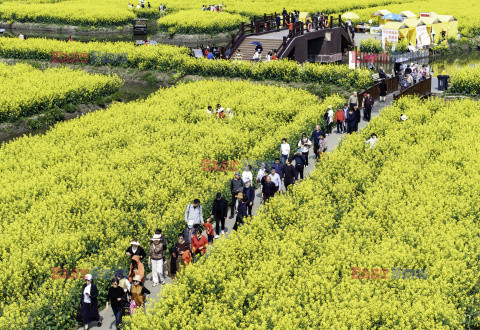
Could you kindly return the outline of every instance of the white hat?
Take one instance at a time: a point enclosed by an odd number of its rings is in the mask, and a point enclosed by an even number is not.
[[[134,245],[140,246],[138,245],[140,245],[138,241],[136,240],[133,241],[129,244]]]
[[[156,240],[160,240],[162,236],[160,235],[162,234],[154,234],[152,238],[151,239],[152,241]]]
[[[189,227],[193,226],[194,225],[194,221],[193,220],[189,220],[187,224]]]
[[[92,280],[93,278],[91,274],[87,274],[85,277],[85,280]]]
[[[403,114],[402,114],[400,118],[401,118],[402,121],[406,121],[407,120],[407,116]]]

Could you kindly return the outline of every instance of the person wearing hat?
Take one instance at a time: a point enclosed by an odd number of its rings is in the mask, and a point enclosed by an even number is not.
[[[142,282],[142,276],[136,274],[133,278],[133,283],[130,294],[131,295],[131,299],[135,302],[136,307],[140,307],[144,305],[145,301],[148,299],[151,292],[146,288],[142,285],[141,280]]]
[[[218,238],[221,230],[221,234],[224,235],[225,225],[225,221],[227,217],[228,207],[226,199],[222,196],[220,192],[218,192],[212,206],[211,218],[215,220],[215,238]]]
[[[242,179],[240,178],[240,174],[237,170],[235,173],[234,177],[231,181],[230,187],[232,198],[231,212],[230,219],[232,219],[234,215],[236,204],[236,200],[235,198],[237,194],[243,190],[244,183]]]
[[[186,209],[185,214],[185,221],[188,225],[189,221],[193,221],[193,224],[196,229],[199,225],[204,223],[203,216],[203,210],[199,199],[195,199],[192,204],[189,204]]]
[[[161,230],[157,229],[157,230],[151,239],[152,243],[150,247],[148,262],[152,269],[153,287],[154,287],[160,284],[165,284],[164,262],[164,258],[165,250],[167,247],[167,243],[165,237],[162,237]]]
[[[93,278],[91,274],[87,274],[85,277],[85,282],[82,287],[82,298],[81,302],[82,306],[82,310],[84,329],[89,329],[89,322],[97,321],[99,328],[101,324],[100,318],[98,310],[98,290],[96,286],[93,282]]]
[[[138,255],[140,258],[141,261],[146,255],[146,254],[144,250],[140,245],[139,241],[136,239],[135,239],[131,242],[131,246],[126,250],[126,255],[133,257],[134,255]]]

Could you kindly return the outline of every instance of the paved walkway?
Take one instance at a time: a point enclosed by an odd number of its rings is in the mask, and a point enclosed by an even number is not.
[[[111,307],[107,313],[104,309],[100,313],[103,323],[101,329],[115,329],[115,322]],[[145,286],[151,291],[150,299],[155,298],[160,294],[162,289],[165,286],[160,286],[152,287],[153,282],[152,279],[152,275],[151,273],[146,276]],[[342,138],[344,134],[336,134],[336,125],[332,130],[332,134],[326,137],[328,147],[330,151],[334,149]],[[379,115],[381,109],[384,107],[392,104],[393,100],[392,93],[386,97],[386,102],[382,102],[376,101],[372,110],[372,118]],[[310,149],[309,156],[309,167],[305,168],[304,174],[307,178],[310,172],[315,169],[314,162],[313,148]],[[260,207],[261,193],[260,189],[256,189],[256,197],[252,211],[252,215],[256,215]],[[229,232],[231,232],[236,218],[231,219],[228,217],[225,224],[226,230],[225,230],[227,237]],[[359,129],[365,127],[368,123],[362,120],[359,125]],[[172,279],[168,276],[166,280],[167,285],[172,285]],[[96,322],[93,322],[90,327],[94,326]],[[284,192],[284,187],[281,188]],[[230,216],[230,210],[228,214]]]

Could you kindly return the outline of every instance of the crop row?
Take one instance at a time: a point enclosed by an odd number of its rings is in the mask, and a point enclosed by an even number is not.
[[[77,104],[89,102],[99,97],[108,95],[113,93],[118,89],[121,84],[120,78],[94,74],[88,74],[82,71],[65,68],[61,68],[47,69],[43,71],[24,64],[10,65],[0,63],[0,89],[2,92],[0,99],[0,121],[14,120],[20,117],[25,117],[34,115],[55,107],[60,107],[68,103]]]
[[[351,135],[342,142],[338,149],[326,156],[310,178],[295,187],[291,193],[275,198],[238,232],[218,241],[202,261],[188,267],[172,286],[167,286],[162,292],[162,296],[146,314],[136,313],[126,329],[169,328],[209,328],[214,324],[216,328],[355,329],[459,328],[478,327],[479,289],[478,283],[480,234],[478,205],[480,201],[480,175],[478,168],[480,145],[476,131],[480,126],[480,116],[476,102],[468,101],[445,103],[441,100],[425,101],[404,98],[392,107],[386,109],[360,134]],[[420,270],[429,276],[403,278],[386,271],[399,269]],[[373,131],[380,139],[372,149],[364,142]],[[408,117],[406,121],[399,120],[402,113]],[[466,121],[470,129],[463,129]],[[362,275],[357,277],[359,267]]]
[[[116,105],[59,125],[43,136],[26,137],[7,144],[0,149],[0,181],[4,187],[0,193],[0,266],[4,271],[0,272],[1,328],[68,328],[74,324],[74,315],[78,300],[78,281],[51,279],[51,266],[66,269],[116,268],[127,266],[124,251],[133,237],[138,237],[143,246],[147,247],[149,234],[158,227],[162,229],[170,244],[174,243],[177,233],[184,229],[184,208],[195,198],[201,198],[206,217],[216,192],[227,194],[232,172],[202,171],[202,159],[229,161],[271,159],[276,156],[283,136],[294,141],[304,130],[310,130],[323,118],[320,109],[343,103],[339,97],[331,97],[321,104],[315,96],[304,91],[250,83],[212,80],[182,85],[161,91],[145,101]],[[234,117],[222,120],[208,115],[205,108],[218,103],[233,110]],[[99,281],[103,299],[109,283]]]
[[[167,45],[153,46],[135,46],[131,43],[67,42],[55,40],[39,39],[32,39],[24,40],[8,38],[1,38],[0,43],[0,56],[10,58],[52,60],[52,52],[70,53],[92,53],[90,52],[127,55],[127,63],[121,65],[142,69],[158,70],[164,72],[173,71],[188,74],[223,77],[234,77],[258,80],[275,80],[289,82],[297,81],[307,83],[331,84],[348,88],[352,87],[364,88],[372,84],[371,72],[364,69],[351,70],[345,65],[324,65],[308,63],[301,65],[293,61],[284,60],[265,63],[252,63],[248,61],[227,61],[223,60],[217,61],[205,59],[196,59],[190,56],[187,48]]]

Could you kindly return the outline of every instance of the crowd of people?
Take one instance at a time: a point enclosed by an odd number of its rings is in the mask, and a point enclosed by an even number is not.
[[[177,235],[177,240],[168,251],[167,239],[158,228],[150,239],[150,245],[147,250],[143,249],[137,239],[132,240],[125,253],[129,260],[130,266],[127,275],[121,270],[116,272],[107,295],[106,310],[111,306],[117,328],[121,325],[123,315],[135,313],[138,308],[143,308],[151,292],[144,286],[146,273],[144,264],[146,261],[152,272],[153,287],[165,284],[166,276],[175,278],[180,270],[206,253],[207,246],[226,232],[225,222],[227,218],[235,219],[233,231],[243,226],[247,217],[251,217],[253,206],[257,202],[256,187],[261,191],[260,203],[268,202],[274,196],[288,190],[300,180],[304,179],[304,170],[310,166],[310,149],[313,145],[314,160],[319,160],[328,149],[326,138],[331,132],[334,120],[337,124],[337,133],[357,131],[360,116],[357,93],[354,93],[345,104],[344,108],[338,107],[335,114],[332,106],[328,106],[324,116],[327,134],[317,125],[309,136],[304,132],[292,147],[284,137],[279,148],[279,155],[270,166],[263,162],[255,176],[250,165],[246,166],[242,173],[236,171],[230,182],[230,203],[220,192],[216,193],[210,210],[204,210],[199,199],[195,199],[185,208],[185,229]],[[86,274],[82,291],[80,315],[86,330],[90,322],[96,321],[101,324],[98,309],[98,289],[95,285],[91,274]],[[225,110],[218,104],[214,111],[210,105],[207,111],[210,115],[216,114],[220,117]],[[372,149],[378,141],[375,133],[366,142]],[[373,106],[373,100],[367,93],[363,102],[364,107]],[[167,250],[169,255],[165,263]]]
[[[234,115],[230,108],[227,108],[225,109],[219,104],[218,103],[215,109],[212,108],[212,106],[208,106],[206,111],[209,116],[216,115],[214,116],[218,116],[218,118],[222,119],[228,116],[232,119]]]
[[[203,5],[202,7],[202,11],[222,12],[223,10],[224,5],[222,1],[222,4],[216,5],[209,5],[207,6]]]

